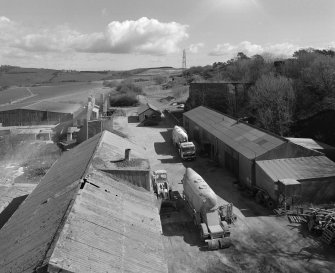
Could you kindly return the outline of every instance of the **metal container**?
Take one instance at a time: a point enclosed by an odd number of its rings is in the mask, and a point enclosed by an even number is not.
[[[185,196],[192,207],[199,213],[202,209],[205,213],[216,207],[217,201],[217,197],[213,190],[209,186],[199,174],[195,172],[192,168],[187,168],[184,176],[182,182],[183,182],[184,192]]]

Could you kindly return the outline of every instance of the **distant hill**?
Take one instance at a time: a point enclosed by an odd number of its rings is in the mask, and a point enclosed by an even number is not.
[[[25,68],[13,66],[3,65],[0,68],[0,90],[8,86],[19,86],[52,85],[67,82],[85,82],[126,78],[134,76],[153,76],[158,74],[169,75],[174,75],[180,73],[182,70],[169,67],[145,68],[140,68],[131,70],[123,71],[85,71],[65,70],[61,70],[37,68]]]

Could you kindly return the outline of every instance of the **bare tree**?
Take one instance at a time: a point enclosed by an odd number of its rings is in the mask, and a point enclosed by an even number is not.
[[[289,131],[289,127],[293,113],[294,101],[295,96],[291,80],[285,77],[279,76],[277,77],[272,74],[264,75],[259,79],[251,90],[250,97],[250,103],[252,108],[256,113],[257,119],[261,126],[268,130],[281,135],[285,135]]]

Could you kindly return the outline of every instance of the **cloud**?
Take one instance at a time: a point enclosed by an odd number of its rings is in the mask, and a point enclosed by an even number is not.
[[[200,48],[204,47],[204,43],[198,43],[196,44],[192,44],[189,46],[189,50],[190,52],[196,54],[194,53],[198,53]]]
[[[0,34],[4,34],[7,46],[18,48],[30,52],[60,52],[73,51],[91,53],[110,53],[119,54],[128,53],[158,55],[164,55],[179,51],[178,44],[188,37],[187,30],[187,26],[174,22],[162,23],[155,19],[150,19],[143,17],[135,21],[127,20],[122,22],[116,21],[109,23],[105,30],[100,32],[84,34],[72,29],[65,25],[52,28],[47,28],[37,31],[15,24],[10,25],[10,20],[5,17],[0,17]],[[9,33],[14,33],[15,37]]]
[[[107,28],[105,35],[110,47],[110,51],[116,53],[128,53],[132,52],[146,54],[163,55],[176,52],[178,51],[178,43],[187,38],[188,38],[187,30],[187,26],[174,22],[166,23],[162,23],[155,19],[150,19],[143,17],[136,21],[125,21],[121,22],[115,21],[110,23]]]
[[[229,43],[219,44],[208,54],[211,56],[218,56],[235,57],[238,52],[243,52],[248,56],[252,56],[258,54],[270,53],[276,56],[291,56],[295,51],[299,49],[298,45],[294,45],[289,43],[269,44],[264,46],[256,44],[252,44],[252,43],[248,41],[244,41],[236,45],[233,45]]]

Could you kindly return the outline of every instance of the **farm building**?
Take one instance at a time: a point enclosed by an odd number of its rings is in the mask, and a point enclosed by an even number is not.
[[[269,160],[283,158],[290,158],[314,156],[324,155],[317,151],[308,149],[290,142],[286,139],[255,127],[239,120],[202,106],[200,106],[185,113],[183,117],[183,124],[190,137],[199,145],[201,150],[209,154],[210,158],[216,161],[236,175],[241,183],[248,187],[254,186],[255,180],[255,160]]]
[[[157,120],[159,121],[161,118],[161,111],[156,107],[148,103],[147,104],[143,106],[138,109],[138,113],[139,121],[142,122],[146,120],[146,119]]]
[[[55,163],[35,189],[21,205],[0,231],[0,272],[121,272],[168,272],[161,235],[162,229],[158,210],[156,206],[154,194],[146,189],[134,184],[135,180],[128,179],[138,174],[125,175],[129,169],[149,172],[150,167],[148,161],[140,157],[144,152],[141,148],[126,140],[109,132],[105,131],[87,140],[65,154]],[[129,150],[125,153],[125,149],[132,149],[129,155]],[[117,168],[119,172],[112,173]],[[147,187],[146,181],[143,186]]]
[[[291,142],[309,149],[315,150],[321,152],[327,156],[329,158],[334,161],[335,161],[335,147],[329,145],[321,142],[320,141],[316,141],[310,138],[286,138]]]
[[[84,109],[81,105],[77,104],[64,103],[47,101],[37,101],[39,102],[28,103],[24,103],[2,106],[4,107],[0,107],[0,122],[5,126],[17,126],[34,125],[57,124],[61,122],[74,119],[80,115],[84,110]]]
[[[189,89],[189,97],[186,103],[186,109],[190,109],[189,110],[202,105],[231,115],[235,115],[243,110],[243,106],[247,99],[248,98],[247,93],[249,88],[251,84],[242,82],[197,82],[195,83],[191,83]]]
[[[288,179],[292,179],[300,182],[302,191],[301,195],[302,197],[302,201],[319,203],[323,202],[334,201],[335,197],[335,163],[326,157],[324,156],[311,156],[309,157],[289,158],[269,160],[260,161],[256,161],[256,171],[257,183],[269,192],[274,191],[275,187],[270,185],[276,184],[279,180]]]

